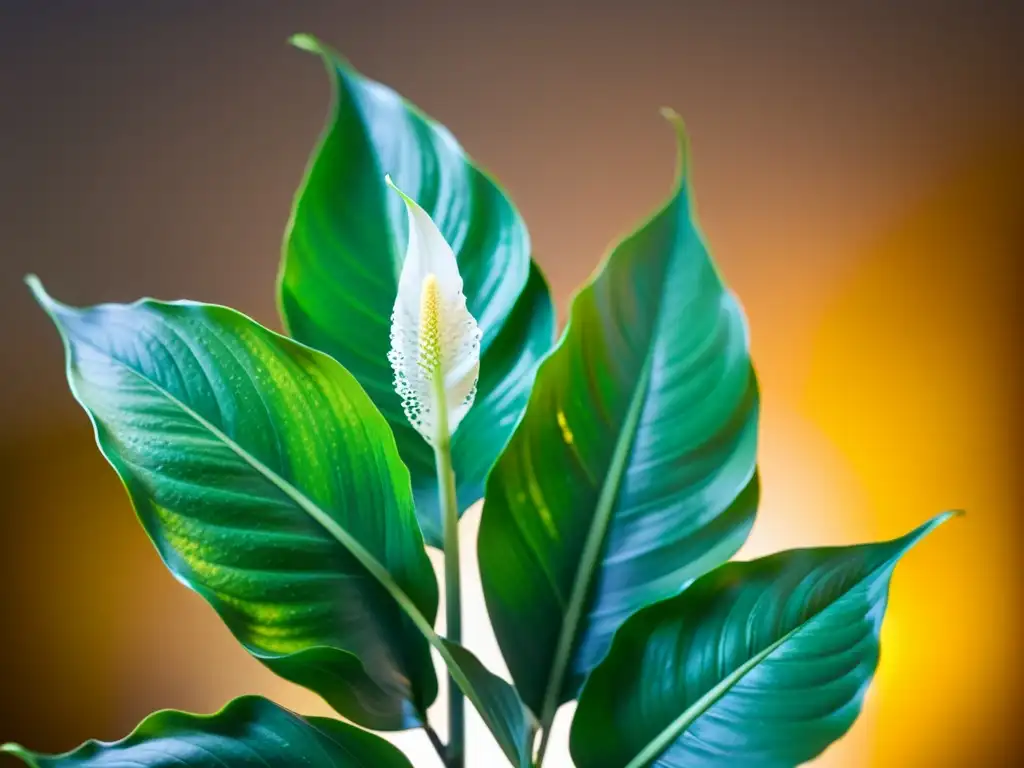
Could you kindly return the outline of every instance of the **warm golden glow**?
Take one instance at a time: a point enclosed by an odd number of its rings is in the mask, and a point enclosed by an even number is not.
[[[813,14],[752,2],[740,18],[729,3],[593,4],[585,18],[506,4],[499,13],[473,3],[442,13],[424,3],[398,15],[390,3],[364,3],[357,15],[338,5],[307,20],[366,72],[383,78],[445,123],[512,195],[529,225],[533,249],[563,310],[610,242],[652,211],[671,185],[675,147],[657,108],[666,103],[683,113],[693,139],[693,181],[703,228],[726,277],[748,311],[762,394],[763,505],[744,558],[784,547],[850,542],[899,535],[946,507],[968,511],[910,553],[895,572],[878,676],[855,729],[817,761],[817,768],[952,768],[1012,765],[1019,745],[1022,521],[1018,474],[1020,406],[1019,277],[1021,252],[1021,67],[1008,20],[1014,3],[921,4],[898,12],[883,3],[818,3]],[[96,451],[90,427],[66,390],[57,338],[24,293],[21,275],[35,269],[62,294],[85,303],[153,294],[229,303],[276,327],[273,291],[277,248],[295,186],[321,123],[327,92],[316,65],[279,43],[301,24],[288,4],[262,4],[260,13],[180,11],[170,27],[164,12],[90,10],[87,36],[71,4],[12,3],[11,44],[0,48],[12,88],[4,129],[22,148],[4,156],[4,235],[0,463],[6,497],[1,520],[6,711],[0,736],[59,752],[89,738],[120,739],[148,712],[169,706],[211,712],[235,695],[259,692],[303,713],[329,714],[321,700],[275,677],[241,649],[211,609],[169,575],[135,519],[121,485]],[[472,510],[464,526],[464,637],[487,665],[503,671],[479,592],[473,541],[479,509]],[[467,713],[472,767],[504,764],[471,710]],[[438,765],[424,736],[413,731],[393,736],[423,768]],[[547,768],[567,768],[568,707],[558,719]],[[431,713],[444,731],[444,705]],[[302,446],[286,446],[298,465]],[[378,44],[385,28],[396,44]]]

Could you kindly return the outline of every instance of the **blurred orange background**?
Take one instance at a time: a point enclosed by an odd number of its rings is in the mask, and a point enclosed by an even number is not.
[[[276,328],[273,285],[288,207],[327,109],[328,87],[318,61],[285,45],[288,35],[304,30],[330,41],[367,74],[391,85],[450,127],[473,156],[501,180],[524,214],[561,308],[606,250],[667,195],[674,167],[673,141],[657,110],[671,105],[685,116],[692,136],[695,184],[702,225],[722,270],[748,309],[763,392],[763,507],[743,557],[787,547],[892,538],[945,508],[964,507],[969,515],[941,529],[898,566],[884,630],[881,666],[862,718],[816,765],[915,768],[1010,765],[1020,753],[1020,480],[1019,264],[1024,256],[1024,13],[1012,3],[858,2],[517,3],[495,10],[478,3],[218,2],[10,2],[0,9],[0,463],[5,499],[0,516],[0,738],[47,750],[65,750],[90,737],[117,739],[154,708],[212,711],[234,696],[258,691],[304,713],[327,713],[317,698],[276,679],[243,652],[202,601],[176,584],[159,562],[65,386],[58,338],[19,280],[33,270],[61,300],[82,304],[152,295],[227,303]],[[474,577],[469,580],[469,642],[493,668],[502,669]],[[497,750],[477,724],[469,743],[475,766],[500,765]],[[438,764],[419,733],[395,737],[423,767]],[[546,764],[571,765],[562,743]],[[467,518],[467,537],[475,533],[478,509]]]

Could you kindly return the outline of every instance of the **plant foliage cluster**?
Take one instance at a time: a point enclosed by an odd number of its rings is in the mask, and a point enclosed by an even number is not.
[[[44,756],[11,744],[3,748],[37,768],[85,766],[409,766],[403,754],[372,732],[423,727],[449,768],[464,766],[463,700],[475,708],[514,767],[541,766],[556,709],[578,699],[569,745],[579,768],[790,766],[812,759],[852,726],[876,666],[889,578],[899,558],[951,512],[892,542],[788,551],[750,562],[728,562],[751,530],[760,497],[756,455],[759,397],[742,309],[717,272],[695,221],[685,134],[677,116],[665,113],[679,138],[677,182],[668,199],[643,225],[612,248],[602,267],[572,300],[567,327],[555,343],[555,312],[522,218],[497,185],[469,159],[449,132],[382,85],[364,77],[315,39],[299,35],[294,44],[322,56],[334,88],[333,109],[300,188],[287,230],[278,289],[285,337],[231,309],[186,301],[71,308],[51,298],[33,277],[28,283],[64,339],[70,388],[92,421],[100,449],[121,478],[145,530],[173,575],[207,601],[246,650],[277,675],[318,693],[346,721],[298,716],[260,697],[241,697],[210,717],[159,711],[117,743],[90,742],[65,755]],[[515,686],[488,671],[459,638],[458,516],[484,497],[477,552],[488,611]],[[432,650],[451,679],[449,739],[443,744],[426,717],[439,689]],[[440,596],[426,546],[446,553],[446,636],[435,631]]]

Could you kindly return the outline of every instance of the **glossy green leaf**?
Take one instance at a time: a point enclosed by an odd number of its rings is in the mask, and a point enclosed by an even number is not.
[[[94,768],[122,766],[137,768],[315,768],[411,768],[411,763],[393,746],[379,737],[343,723],[323,718],[302,718],[260,697],[245,697],[233,701],[217,714],[203,716],[168,710],[151,714],[127,738],[111,743],[89,741],[73,751],[62,755],[42,755],[12,744],[4,745],[0,750],[17,757],[33,768]]]
[[[584,677],[602,657],[617,626],[638,608],[678,592],[687,582],[727,559],[746,539],[759,501],[755,459],[758,392],[749,356],[746,325],[738,302],[723,286],[695,224],[687,174],[685,136],[679,123],[681,170],[675,191],[661,210],[614,249],[595,278],[574,298],[568,328],[553,354],[541,365],[526,413],[488,480],[478,547],[484,593],[499,643],[523,700],[548,723],[559,703],[575,696]]]
[[[353,553],[353,546],[369,555],[431,624],[437,612],[437,586],[416,521],[408,477],[386,423],[354,379],[331,358],[266,330],[234,310],[188,302],[164,303],[149,300],[77,310],[53,301],[33,282],[37,298],[56,323],[67,347],[68,375],[74,393],[93,421],[100,449],[122,479],[143,525],[171,572],[211,604],[245,648],[277,674],[318,692],[344,717],[377,730],[416,726],[438,688],[426,640],[376,575]]]
[[[360,75],[332,51],[310,36],[296,36],[294,44],[322,56],[334,88],[333,109],[298,194],[286,236],[279,289],[281,311],[289,332],[297,339],[335,357],[356,377],[392,426],[402,457],[410,470],[422,526],[429,544],[442,545],[433,451],[408,423],[393,385],[394,376],[388,361],[391,317],[409,230],[403,201],[385,186],[385,174],[425,209],[455,251],[469,310],[481,328],[481,379],[472,412],[455,434],[452,451],[461,510],[479,499],[485,477],[524,409],[536,365],[553,341],[553,314],[548,290],[531,260],[529,235],[519,214],[493,181],[473,164],[450,133],[388,88]]]
[[[571,732],[571,752],[578,768],[676,768],[723,768],[740,765],[751,768],[783,768],[811,760],[847,731],[856,718],[879,659],[879,638],[891,574],[900,556],[954,513],[946,512],[902,538],[884,543],[788,551],[754,561],[729,563],[698,579],[680,595],[642,610],[628,620],[617,633],[606,659],[594,670],[582,692]]]
[[[232,309],[189,302],[164,303],[151,300],[77,310],[57,303],[33,277],[29,283],[65,339],[71,389],[94,423],[100,448],[124,482],[142,523],[171,572],[210,602],[246,649],[279,675],[316,691],[344,716],[376,730],[418,726],[437,689],[428,643],[441,655],[455,680],[516,766],[533,733],[529,714],[512,687],[486,670],[467,650],[438,638],[432,627],[437,607],[437,586],[414,515],[409,479],[386,423],[355,380],[332,358],[267,330]]]
[[[475,703],[479,712],[505,754],[515,768],[529,768],[532,764],[533,744],[537,728],[535,717],[524,705],[515,689],[506,682],[489,671],[464,647],[448,641],[443,641],[454,663],[472,684],[472,688],[478,692],[479,701]]]

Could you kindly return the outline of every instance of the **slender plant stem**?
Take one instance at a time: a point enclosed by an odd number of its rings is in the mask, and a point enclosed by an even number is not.
[[[432,745],[440,758],[443,765],[447,765],[447,760],[446,747],[432,726],[428,722],[424,722],[424,729]]]
[[[434,448],[441,513],[443,517],[443,529],[446,597],[446,638],[455,643],[461,643],[461,598],[458,525],[458,506],[451,454],[451,444],[448,422],[446,395],[439,371],[435,376],[435,391],[437,404],[437,434]],[[449,715],[448,768],[463,768],[465,736],[464,697],[455,680],[449,677]]]
[[[541,739],[534,764],[537,768],[541,768],[546,752],[551,732],[551,723],[549,723],[541,730]]]

